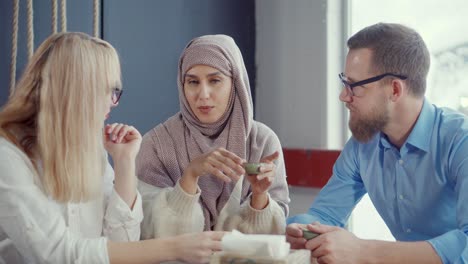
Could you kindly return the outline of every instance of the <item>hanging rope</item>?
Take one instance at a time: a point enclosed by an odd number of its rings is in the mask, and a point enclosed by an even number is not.
[[[10,74],[10,96],[12,95],[15,87],[16,77],[16,67],[17,51],[18,31],[18,27],[19,5],[19,0],[13,0],[13,9],[12,30],[12,46],[11,53]]]
[[[66,0],[61,0],[61,32],[66,32],[67,30],[67,24],[66,7]]]
[[[100,0],[94,0],[94,4],[93,23],[93,33],[94,37],[100,38],[99,31],[99,16],[100,8],[99,4]]]
[[[34,51],[34,32],[33,13],[33,0],[28,0],[27,5],[27,12],[28,16],[27,23],[27,44],[28,54],[28,58],[29,60],[32,56]]]
[[[57,0],[51,0],[52,16],[52,24],[51,22],[52,28],[52,34],[58,33],[57,32]]]

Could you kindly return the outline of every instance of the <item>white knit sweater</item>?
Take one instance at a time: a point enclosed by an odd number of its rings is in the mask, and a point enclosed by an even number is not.
[[[203,231],[204,227],[204,217],[201,206],[199,202],[201,192],[200,188],[195,195],[187,194],[180,186],[178,181],[174,188],[167,187],[162,189],[139,181],[139,190],[143,198],[143,202],[144,218],[141,231],[143,239],[166,237],[180,234]],[[250,195],[241,205],[241,193],[243,176],[237,183],[228,201],[222,209],[213,230],[220,231],[229,231],[236,229],[244,233],[277,234],[282,234],[285,230],[285,214],[283,208],[275,201],[269,197],[269,202],[266,208],[258,211],[250,206]]]

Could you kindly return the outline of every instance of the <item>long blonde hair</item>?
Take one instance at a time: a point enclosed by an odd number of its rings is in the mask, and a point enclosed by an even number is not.
[[[102,177],[105,167],[105,159],[102,133],[104,117],[106,113],[106,100],[111,100],[111,88],[120,88],[120,65],[118,56],[115,50],[109,43],[82,33],[57,33],[45,40],[32,57],[17,87],[0,113],[0,134],[26,153],[36,167],[40,167],[34,160],[39,159],[42,170],[41,177],[44,191],[54,199],[60,202],[82,202],[96,197],[102,193]]]

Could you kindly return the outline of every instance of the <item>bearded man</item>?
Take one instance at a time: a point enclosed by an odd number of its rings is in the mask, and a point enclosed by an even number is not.
[[[352,135],[334,166],[332,177],[316,198],[308,212],[288,219],[287,238],[293,248],[307,248],[318,263],[468,263],[468,121],[466,116],[453,110],[432,105],[425,97],[426,81],[430,63],[430,55],[422,38],[415,30],[399,24],[379,23],[363,29],[351,37],[347,43],[349,49],[346,59],[344,72],[339,75],[344,87],[339,97],[350,111],[349,125]],[[355,206],[366,193],[397,241],[393,242],[360,239],[343,228]],[[320,234],[311,240],[303,239],[303,229]]]

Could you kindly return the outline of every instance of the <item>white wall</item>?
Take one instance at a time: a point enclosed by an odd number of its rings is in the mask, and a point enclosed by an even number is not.
[[[326,52],[326,0],[295,0],[291,1],[277,0],[256,0],[256,57],[257,71],[256,94],[256,119],[267,124],[277,133],[284,147],[295,148],[326,148],[327,140],[326,100]]]
[[[343,24],[341,4],[341,0],[293,0],[289,1],[279,0],[256,0],[256,64],[257,68],[256,89],[256,119],[269,125],[278,135],[284,148],[305,148],[342,149],[346,130],[342,128],[344,108],[338,99],[340,84],[336,75],[341,71],[343,56]],[[319,189],[291,187],[291,215],[304,212],[308,209]]]

